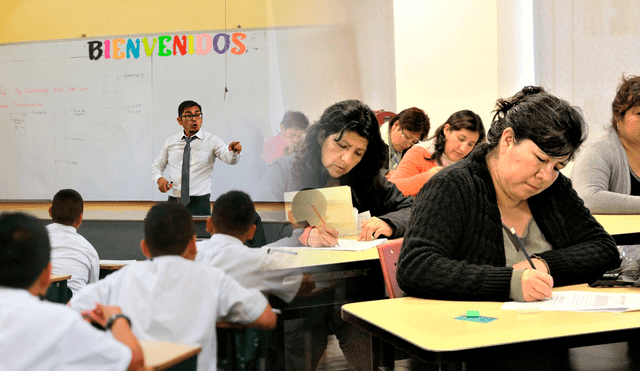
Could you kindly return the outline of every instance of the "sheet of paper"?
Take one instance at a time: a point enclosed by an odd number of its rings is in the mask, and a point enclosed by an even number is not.
[[[503,304],[502,310],[520,310],[527,311],[537,309],[543,311],[575,311],[604,312],[618,312],[635,311],[640,310],[640,294],[600,292],[565,291],[558,291],[553,293],[552,298],[543,301],[522,303],[524,302],[507,302]]]
[[[338,246],[326,247],[310,247],[306,246],[298,247],[278,247],[277,250],[289,250],[293,252],[297,250],[305,250],[309,249],[316,250],[322,250],[345,251],[362,251],[376,246],[387,241],[386,237],[370,241],[357,241],[353,238],[338,239]]]
[[[99,263],[102,265],[126,265],[138,262],[135,260],[99,260]]]

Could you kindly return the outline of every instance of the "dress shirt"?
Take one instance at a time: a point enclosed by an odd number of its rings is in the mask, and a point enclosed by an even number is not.
[[[73,226],[69,226],[57,223],[47,225],[50,242],[52,248],[51,252],[52,274],[65,275],[71,274],[71,278],[68,281],[68,286],[74,294],[88,283],[98,282],[99,276],[100,265],[98,254],[94,247],[82,236],[81,236]]]
[[[102,370],[107,371],[126,370],[131,360],[131,352],[128,347],[115,339],[110,332],[106,332],[95,329],[78,314],[64,305],[42,301],[25,290],[0,287],[0,350],[0,370],[23,371],[38,371],[42,370],[71,371]]]
[[[228,146],[218,137],[201,130],[194,134],[196,138],[191,142],[190,175],[190,196],[201,196],[211,193],[211,189],[214,164],[217,158],[228,164],[233,165],[239,161],[241,155],[228,150]],[[152,179],[155,184],[163,175],[164,170],[168,167],[169,173],[166,179],[173,182],[173,187],[167,192],[171,196],[180,198],[181,194],[182,162],[185,143],[183,130],[180,133],[167,138],[159,155],[152,165]]]
[[[266,294],[272,294],[277,296],[287,303],[294,299],[300,287],[302,279],[302,273],[297,270],[287,270],[287,260],[294,255],[276,252],[268,253],[267,249],[250,248],[244,245],[241,240],[229,235],[215,233],[210,239],[197,242],[197,251],[196,261],[222,270],[247,288],[255,288]]]
[[[263,313],[268,303],[265,297],[256,289],[247,289],[220,270],[173,255],[156,257],[151,260],[128,265],[111,274],[94,284],[88,285],[70,300],[71,308],[78,311],[94,308],[96,301],[105,305],[115,305],[120,307],[123,313],[131,318],[132,330],[138,339],[147,340],[170,341],[189,344],[197,343],[203,347],[198,357],[198,371],[209,371],[216,370],[217,358],[216,321],[223,320],[244,324],[252,323]]]

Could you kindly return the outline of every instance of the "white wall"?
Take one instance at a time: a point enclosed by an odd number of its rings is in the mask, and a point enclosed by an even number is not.
[[[416,106],[426,111],[431,120],[432,131],[446,120],[453,112],[464,109],[471,109],[482,117],[485,127],[489,126],[492,109],[498,96],[498,75],[500,71],[498,57],[498,37],[496,0],[473,1],[468,0],[431,1],[409,0],[394,0],[396,82],[397,102],[396,112],[409,107]]]

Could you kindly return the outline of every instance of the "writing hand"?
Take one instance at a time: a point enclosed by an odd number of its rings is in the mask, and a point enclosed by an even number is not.
[[[234,152],[238,154],[240,154],[242,150],[242,147],[239,141],[234,141],[229,144],[228,150]]]
[[[336,246],[338,242],[337,239],[338,235],[338,231],[334,228],[326,225],[321,225],[312,228],[307,241],[308,246],[316,247],[325,246]]]
[[[168,180],[163,177],[162,177],[158,179],[158,188],[162,193],[166,193],[167,191],[173,187],[173,184],[170,184]]]
[[[522,276],[522,287],[524,300],[528,302],[535,301],[544,300],[551,297],[553,285],[553,278],[549,275],[538,270],[529,269],[525,269]]]
[[[536,269],[537,270],[547,274],[549,274],[548,268],[546,264],[541,260],[537,258],[532,258],[532,262],[533,262]],[[512,267],[514,270],[519,269],[531,269],[531,266],[527,260],[525,260],[520,262],[513,265]]]
[[[387,223],[377,217],[373,217],[368,220],[363,222],[362,226],[362,230],[358,237],[358,241],[369,241],[375,239],[382,235],[389,237],[393,234],[393,230],[391,228]]]

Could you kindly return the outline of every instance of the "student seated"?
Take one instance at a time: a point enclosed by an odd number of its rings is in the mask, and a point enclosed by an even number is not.
[[[63,189],[54,196],[49,212],[53,220],[52,224],[47,225],[47,229],[52,248],[51,253],[51,261],[53,268],[53,274],[64,275],[72,275],[68,282],[68,288],[75,294],[88,283],[98,282],[100,265],[98,254],[94,247],[84,237],[76,232],[83,220],[83,199],[77,191],[70,189]]]
[[[198,371],[216,370],[217,354],[216,321],[232,322],[263,329],[273,329],[276,324],[276,317],[266,299],[258,290],[245,288],[218,269],[193,262],[196,255],[196,243],[194,222],[188,209],[178,202],[163,202],[155,205],[149,211],[144,222],[144,238],[141,243],[142,253],[151,260],[126,266],[94,284],[88,285],[70,300],[70,306],[79,311],[88,309],[96,302],[119,306],[130,315],[134,333],[141,339],[201,344],[202,350],[198,357]]]
[[[623,77],[612,104],[612,125],[604,136],[583,150],[576,160],[571,173],[571,178],[575,189],[592,213],[611,214],[640,214],[640,132],[638,128],[640,121],[640,76]]]
[[[565,101],[547,93],[541,87],[526,87],[512,98],[498,100],[492,124],[487,137],[488,143],[482,144],[465,160],[441,170],[419,191],[408,230],[405,235],[397,267],[397,278],[400,288],[408,295],[426,298],[451,300],[534,301],[549,298],[553,287],[587,282],[620,264],[620,258],[614,240],[593,217],[571,186],[571,182],[559,172],[573,156],[586,137],[586,125],[580,113]],[[533,270],[512,234],[513,229],[532,258]]]
[[[309,119],[301,112],[287,111],[283,117],[280,127],[280,133],[272,137],[264,143],[264,150],[261,156],[265,160],[266,164],[270,164],[278,158],[284,156],[289,155],[298,150],[299,145],[304,137],[305,132],[309,125]]]
[[[421,141],[427,136],[430,129],[430,121],[428,115],[422,110],[416,107],[412,107],[402,111],[396,115],[388,122],[380,126],[380,131],[381,137],[388,149],[383,168],[387,176],[390,176],[394,171],[409,148]]]
[[[125,318],[115,316],[123,313],[118,307],[99,306],[102,319],[112,318],[110,331],[106,332],[95,329],[77,313],[65,306],[41,300],[49,288],[51,274],[50,253],[51,249],[45,227],[36,218],[20,213],[5,213],[0,216],[0,345],[0,369],[13,371],[32,370],[138,370],[143,368],[144,362],[142,350]]]
[[[196,261],[222,270],[236,280],[245,287],[257,289],[266,294],[273,294],[287,303],[291,301],[299,291],[309,292],[309,285],[302,286],[302,273],[283,270],[286,266],[286,260],[290,255],[281,252],[250,248],[242,244],[247,240],[252,238],[256,229],[254,222],[255,208],[249,195],[241,191],[232,190],[218,197],[214,204],[212,214],[207,220],[206,224],[208,232],[212,234],[210,239],[197,242],[197,250]]]
[[[484,142],[485,130],[481,118],[471,110],[462,110],[451,115],[444,124],[437,128],[431,140],[419,143],[410,148],[406,153],[395,170],[388,178],[405,195],[416,196],[420,189],[432,176],[443,168],[452,164],[466,157],[478,143]]]

